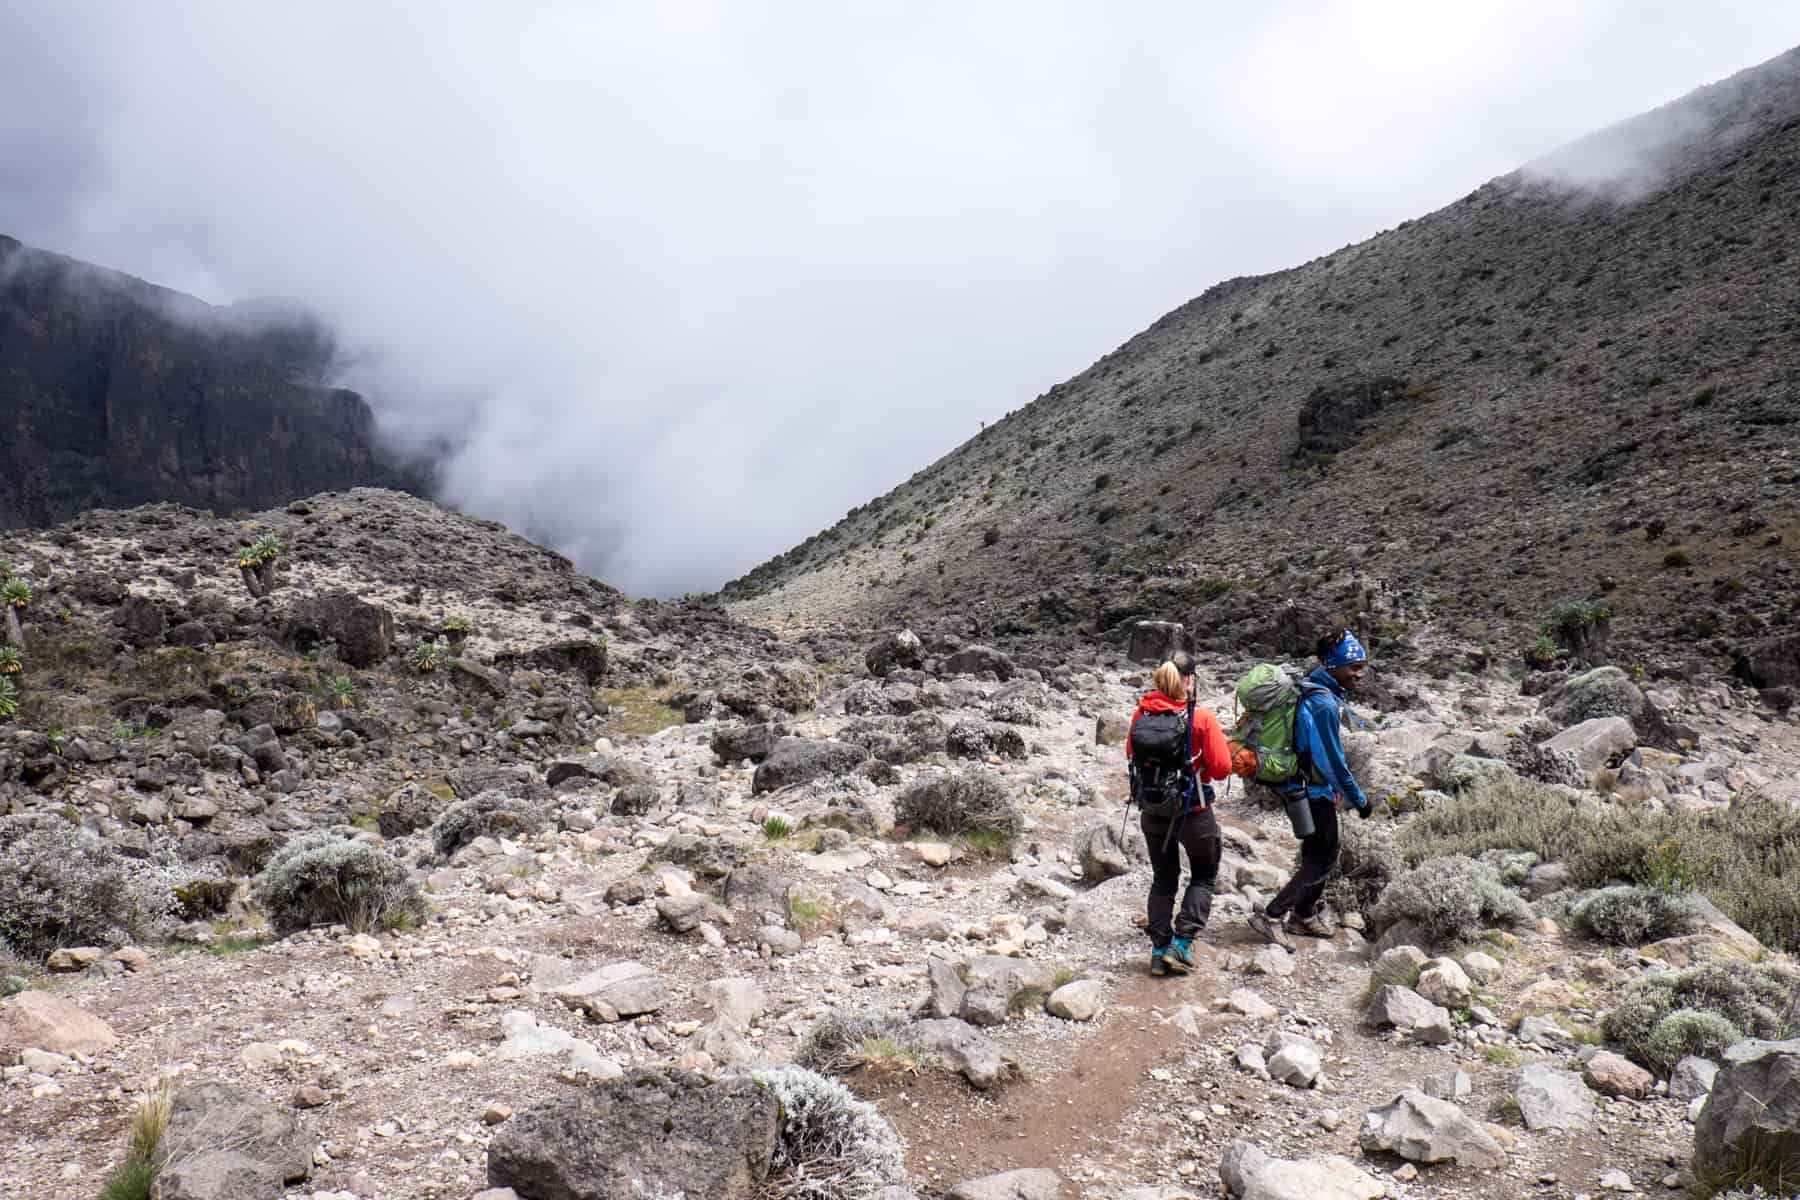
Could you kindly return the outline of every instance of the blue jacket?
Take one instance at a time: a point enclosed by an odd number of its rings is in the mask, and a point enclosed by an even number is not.
[[[1312,800],[1330,802],[1340,795],[1358,810],[1368,807],[1368,802],[1347,763],[1341,738],[1341,700],[1346,690],[1321,666],[1307,677],[1307,683],[1318,685],[1318,689],[1307,688],[1298,707],[1295,724],[1295,746],[1311,769],[1307,777],[1307,794]]]

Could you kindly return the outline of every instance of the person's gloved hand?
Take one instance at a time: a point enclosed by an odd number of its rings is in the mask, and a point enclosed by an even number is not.
[[[1372,814],[1372,803],[1366,802],[1356,810],[1359,818],[1365,820],[1370,818]]]

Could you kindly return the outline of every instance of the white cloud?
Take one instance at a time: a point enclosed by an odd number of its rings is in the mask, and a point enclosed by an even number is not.
[[[353,376],[400,436],[453,438],[447,498],[570,550],[587,569],[635,592],[713,587],[880,492],[1220,278],[1288,266],[1445,203],[1554,146],[1800,43],[1800,11],[1760,3],[1306,4],[1271,6],[983,4],[763,5],[200,4],[43,6],[10,15],[0,77],[0,231],[217,299],[280,293],[312,303],[369,353]]]

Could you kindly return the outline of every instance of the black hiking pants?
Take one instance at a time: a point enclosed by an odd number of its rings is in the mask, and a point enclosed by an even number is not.
[[[1313,915],[1338,857],[1339,847],[1338,811],[1334,801],[1313,798],[1309,804],[1316,832],[1301,840],[1297,866],[1293,875],[1266,907],[1265,913],[1272,920],[1279,920],[1290,913],[1303,920]]]
[[[1173,836],[1169,836],[1172,819],[1141,813],[1140,819],[1153,870],[1153,880],[1148,901],[1148,933],[1155,948],[1168,944],[1172,937],[1193,938],[1204,928],[1210,915],[1221,856],[1221,840],[1216,819],[1207,811],[1187,814]],[[1181,854],[1185,849],[1190,877],[1177,914],[1176,905],[1182,874]]]

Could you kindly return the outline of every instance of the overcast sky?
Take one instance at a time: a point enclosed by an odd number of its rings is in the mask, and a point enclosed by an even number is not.
[[[1288,267],[1441,206],[1539,153],[1800,44],[1800,5],[1744,0],[1100,4],[1012,3],[337,3],[0,3],[0,232],[222,302],[273,293],[310,303],[361,353],[351,378],[397,438],[452,440],[445,499],[561,548],[591,572],[638,595],[709,589],[830,524],[1222,278]]]

